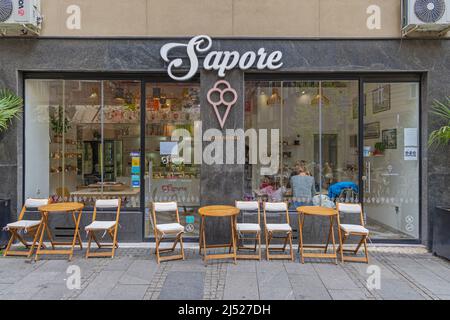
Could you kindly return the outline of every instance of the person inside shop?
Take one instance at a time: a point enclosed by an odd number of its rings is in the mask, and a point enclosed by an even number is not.
[[[298,169],[297,175],[292,176],[290,180],[291,185],[292,189],[293,201],[292,203],[295,209],[300,206],[306,206],[312,204],[312,199],[316,193],[315,186],[315,181],[314,176],[308,175],[307,171],[304,167],[300,166]]]

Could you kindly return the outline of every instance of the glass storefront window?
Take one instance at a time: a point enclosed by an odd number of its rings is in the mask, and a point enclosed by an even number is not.
[[[132,159],[133,154],[140,151],[140,81],[46,80],[26,80],[25,141],[25,197],[50,197],[53,202],[74,201],[83,202],[87,206],[92,207],[96,199],[121,197],[123,206],[129,208],[139,207],[140,185],[133,185]]]
[[[369,228],[374,239],[417,239],[419,235],[419,159],[419,83],[365,83],[364,88],[367,112],[364,117],[364,157],[363,184],[365,211]]]
[[[258,165],[247,166],[246,198],[274,201],[289,201],[291,209],[303,205],[330,205],[338,196],[348,202],[358,201],[358,81],[288,81],[278,82],[254,81],[246,83],[246,129],[276,129],[280,131],[280,164],[278,173],[271,175],[261,175]],[[337,183],[348,186],[341,190],[335,187],[330,188]]]
[[[200,120],[200,109],[199,84],[193,83],[147,83],[146,88],[146,117],[145,140],[145,173],[146,195],[145,237],[153,235],[153,222],[151,216],[151,202],[166,201],[176,201],[179,207],[181,223],[186,226],[187,236],[198,236],[198,220],[195,212],[200,204],[200,165],[184,163],[182,159],[176,158],[178,143],[172,141],[172,134],[174,130],[180,129],[185,130],[193,137],[195,122]],[[175,222],[175,217],[174,213],[158,214],[158,224]]]

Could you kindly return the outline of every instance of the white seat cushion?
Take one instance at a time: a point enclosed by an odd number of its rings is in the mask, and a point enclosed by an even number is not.
[[[31,228],[37,226],[41,223],[38,219],[38,221],[34,220],[21,220],[19,221],[7,224],[7,228],[14,229],[26,229]]]
[[[271,212],[279,212],[286,211],[287,209],[287,204],[284,202],[267,202],[263,205],[265,205],[265,210]]]
[[[349,233],[354,233],[369,234],[369,230],[364,227],[360,225],[346,224],[341,224],[340,226],[343,231],[348,234]]]
[[[115,226],[116,222],[117,221],[95,221],[93,222],[87,226],[85,228],[86,231],[91,230],[107,230]]]
[[[98,208],[117,208],[119,205],[119,199],[98,199],[100,200],[96,200],[95,205]]]
[[[248,231],[259,232],[261,229],[259,224],[253,223],[237,223],[236,226],[237,231],[239,232],[244,231],[242,232]]]
[[[250,210],[257,211],[259,207],[259,203],[256,201],[236,201],[236,207],[241,210],[245,211],[246,210]]]
[[[184,232],[184,226],[178,223],[171,223],[167,224],[160,224],[156,226],[157,230],[158,230],[163,233],[175,233]]]
[[[267,224],[266,226],[268,231],[274,232],[272,231],[286,231],[284,232],[292,231],[292,229],[290,225],[288,224]]]
[[[156,212],[163,212],[176,211],[177,209],[177,202],[154,202],[154,208]]]

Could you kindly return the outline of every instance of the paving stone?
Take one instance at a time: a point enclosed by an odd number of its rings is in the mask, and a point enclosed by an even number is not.
[[[122,276],[124,271],[104,271],[100,273],[94,278],[77,298],[81,300],[92,300],[103,299],[107,298],[109,294],[116,285]]]
[[[154,261],[142,260],[137,260],[132,263],[120,279],[119,282],[120,284],[137,285],[149,285],[152,279],[158,268],[158,264]]]
[[[203,298],[204,282],[204,278],[205,274],[197,272],[169,272],[166,278],[163,286],[159,295],[159,299],[166,300],[194,300]]]
[[[255,272],[228,271],[227,274],[224,292],[224,300],[258,300],[259,298],[258,280]]]
[[[251,272],[256,273],[256,266],[257,262],[255,261],[238,260],[237,263],[238,264],[228,264],[227,267],[227,271],[230,272],[242,272],[246,273]]]
[[[380,294],[383,299],[388,300],[423,300],[426,298],[420,294],[410,285],[406,281],[402,280],[396,280],[390,279],[385,281],[382,280],[380,286],[381,288],[379,290],[375,289],[379,295]]]
[[[147,290],[148,286],[146,285],[136,285],[122,284],[118,284],[118,285],[114,287],[108,295],[107,298],[109,300],[142,300]]]
[[[416,282],[420,285],[426,288],[435,294],[439,294],[450,295],[450,281],[441,277],[437,275],[431,271],[425,268],[420,264],[409,258],[392,258],[394,259],[389,259],[397,265],[400,265],[403,272],[404,272]]]
[[[327,289],[359,289],[355,283],[347,274],[340,265],[318,264],[314,264],[314,269],[315,267],[317,273]]]
[[[331,299],[331,297],[319,276],[315,274],[308,275],[300,274],[289,274],[289,278],[295,295],[295,299],[302,300],[309,299],[316,300],[327,300]]]
[[[286,261],[254,261],[238,260],[236,265],[229,261],[211,261],[206,267],[195,249],[186,249],[186,260],[166,262],[157,265],[152,254],[148,248],[121,248],[115,259],[84,259],[84,251],[76,250],[73,262],[68,262],[66,256],[45,257],[36,263],[21,257],[0,257],[0,300],[15,299],[25,300],[32,299],[206,299],[390,299],[443,299],[450,300],[450,263],[427,252],[422,247],[371,247],[370,264],[346,262],[337,266],[328,260],[320,259],[310,259],[304,264]],[[75,264],[81,268],[81,290],[68,290],[66,286],[67,268]],[[381,288],[377,290],[368,290],[365,285],[368,277],[367,268],[373,265],[379,266],[381,271]]]
[[[278,272],[257,272],[258,284],[259,285],[260,299],[267,300],[291,300],[295,299],[295,295],[287,274],[282,271]]]
[[[64,299],[68,296],[71,295],[71,290],[68,289],[65,283],[63,284],[48,284],[43,286],[42,285],[40,290],[33,295],[31,299],[34,300],[59,300]]]
[[[133,259],[128,258],[124,257],[120,257],[122,258],[109,259],[108,258],[109,262],[104,268],[104,270],[109,271],[124,271],[128,269],[133,262]]]
[[[333,300],[364,300],[368,298],[361,289],[350,289],[340,290],[330,289],[332,290],[328,290]]]
[[[314,268],[313,264],[309,263],[302,264],[302,263],[297,262],[293,263],[289,262],[285,262],[284,265],[285,269],[288,274],[296,274],[311,275],[315,275],[317,274],[315,269]]]

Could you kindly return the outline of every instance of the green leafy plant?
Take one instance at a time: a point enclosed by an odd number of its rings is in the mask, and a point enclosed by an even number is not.
[[[52,129],[55,134],[60,135],[67,132],[71,127],[71,126],[68,119],[67,118],[63,116],[63,111],[61,106],[58,106],[57,116],[53,115],[55,114],[50,115],[50,124]]]
[[[441,127],[439,129],[435,130],[430,134],[428,142],[429,146],[441,146],[446,145],[450,143],[450,96],[447,97],[445,102],[441,102],[437,100],[434,101],[431,111],[432,114],[436,115],[442,119],[445,124]]]
[[[378,142],[376,143],[375,143],[374,147],[376,152],[374,153],[379,154],[383,154],[386,149],[386,147],[384,143],[382,142]]]
[[[18,118],[22,110],[23,103],[23,99],[11,91],[7,89],[1,89],[0,92],[0,132],[6,131],[14,118]]]

